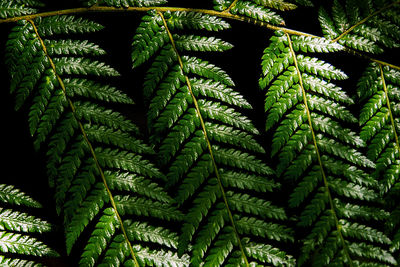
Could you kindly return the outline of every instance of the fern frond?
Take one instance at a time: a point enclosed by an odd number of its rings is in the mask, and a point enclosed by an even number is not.
[[[171,246],[160,238],[150,240],[133,234],[129,235],[125,225],[133,218],[142,225],[148,225],[148,229],[157,229],[154,220],[182,221],[181,213],[171,206],[172,200],[161,186],[164,176],[147,158],[154,151],[135,137],[139,128],[117,111],[108,107],[105,103],[130,104],[134,103],[129,97],[112,86],[106,85],[94,80],[96,77],[105,78],[119,76],[116,70],[97,59],[105,53],[100,47],[85,40],[73,39],[60,39],[70,34],[87,33],[100,30],[103,26],[89,20],[68,16],[51,17],[19,22],[10,35],[7,45],[9,69],[11,77],[16,77],[11,84],[12,89],[18,97],[18,106],[29,105],[29,124],[36,148],[47,152],[50,184],[55,188],[56,209],[64,218],[67,253],[71,253],[78,239],[85,233],[89,238],[82,254],[80,264],[87,266],[110,263],[111,258],[124,264],[133,264],[138,261],[155,262],[162,266],[155,258],[163,255],[171,258],[170,264],[176,266],[185,261],[185,256],[181,259],[177,258],[176,246]],[[115,239],[123,243],[125,258],[116,258]],[[30,54],[35,64],[29,64],[21,55]],[[21,239],[24,237],[3,235],[5,240]],[[150,251],[148,247],[165,252],[161,255]],[[8,215],[10,222],[6,224],[18,228],[11,221],[13,215]],[[35,222],[26,217],[25,221],[30,222],[34,228]],[[174,235],[172,230],[166,229],[170,236]],[[91,233],[91,225],[97,225]],[[28,43],[25,36],[29,36]],[[92,59],[93,54],[97,60]]]
[[[398,142],[396,141],[397,133],[397,116],[394,111],[394,107],[398,100],[393,93],[397,90],[398,84],[392,83],[388,75],[390,73],[396,73],[387,68],[380,67],[379,65],[371,63],[360,80],[358,86],[358,93],[361,99],[366,100],[360,114],[360,123],[362,127],[360,135],[369,144],[367,154],[370,159],[378,163],[376,172],[374,173],[374,177],[382,182],[382,188],[386,193],[395,183],[399,179],[391,174],[388,162],[392,162],[393,167],[397,165],[398,151]]]
[[[243,255],[247,250],[241,246],[242,239],[258,237],[285,242],[293,240],[291,230],[282,223],[286,218],[284,210],[262,198],[240,193],[240,189],[263,192],[271,191],[280,186],[269,179],[264,178],[273,176],[273,171],[257,157],[266,152],[255,140],[258,131],[247,118],[238,110],[250,108],[250,104],[233,89],[234,83],[225,71],[214,65],[197,57],[183,55],[187,51],[222,51],[222,49],[194,49],[181,46],[179,42],[194,35],[178,35],[172,30],[219,30],[230,26],[218,18],[218,24],[206,27],[204,21],[216,21],[216,18],[193,13],[150,13],[143,18],[142,25],[148,21],[157,21],[158,36],[168,36],[167,41],[157,42],[158,37],[149,28],[146,33],[140,25],[134,40],[142,40],[133,44],[133,66],[137,66],[137,55],[155,55],[146,77],[145,86],[145,95],[150,98],[150,108],[148,118],[151,135],[161,167],[167,170],[168,187],[174,190],[174,198],[185,213],[183,226],[179,237],[178,250],[181,254],[187,251],[191,254],[190,262],[195,266],[222,266],[224,262],[247,261]],[[271,250],[281,257],[281,261],[290,265],[294,263],[281,249],[271,245]],[[195,37],[209,43],[203,46],[214,45],[214,37]],[[256,253],[251,259],[262,264],[271,261],[258,257]],[[150,40],[139,39],[142,35],[153,36]],[[220,28],[215,28],[219,25],[225,25]],[[235,217],[228,216],[232,212]],[[232,45],[225,45],[226,49]],[[193,250],[187,250],[192,246]]]
[[[58,253],[40,240],[43,234],[52,231],[53,227],[51,224],[41,219],[19,210],[0,207],[0,252],[7,255],[0,255],[0,263],[9,266],[20,266],[26,264],[30,266],[40,266],[41,258],[46,257],[59,257]],[[10,185],[0,184],[0,202],[5,205],[18,206],[24,208],[41,208],[40,204],[19,190]],[[29,261],[24,258],[26,256],[34,256]]]
[[[276,129],[272,139],[272,155],[278,155],[277,173],[294,186],[289,199],[289,207],[294,208],[293,215],[298,216],[297,229],[308,232],[301,236],[302,247],[298,260],[299,265],[325,266],[339,262],[352,262],[359,258],[374,259],[383,263],[394,262],[394,257],[387,261],[376,253],[371,253],[349,248],[354,240],[365,243],[372,250],[380,248],[382,243],[388,245],[391,241],[379,230],[374,228],[374,220],[384,221],[387,216],[386,212],[382,214],[375,206],[380,205],[377,182],[370,178],[364,169],[373,169],[376,165],[357,150],[365,145],[365,141],[354,132],[344,126],[348,123],[354,124],[358,121],[348,110],[346,106],[353,103],[340,87],[333,84],[330,80],[341,80],[348,76],[333,66],[314,57],[310,57],[301,53],[338,51],[343,47],[324,40],[318,43],[323,47],[315,47],[316,41],[305,37],[291,36],[278,32],[271,39],[271,44],[265,50],[262,63],[263,75],[260,80],[260,87],[267,90],[265,108],[267,115],[266,130]],[[375,215],[368,215],[363,211],[346,214],[343,208],[357,204],[368,210],[373,211]],[[352,227],[360,229],[353,232]],[[348,215],[354,213],[354,218]],[[386,247],[385,253],[389,253]],[[375,238],[372,233],[376,233]]]
[[[382,53],[384,48],[389,48],[398,47],[398,42],[400,38],[397,34],[392,34],[399,31],[399,26],[395,19],[386,15],[388,13],[399,8],[394,2],[388,1],[384,1],[370,4],[367,8],[360,8],[363,6],[359,0],[334,0],[330,13],[322,7],[319,13],[319,18],[324,36],[328,39],[332,39],[347,47],[357,50],[372,53]]]
[[[358,93],[361,99],[364,103],[360,116],[361,132],[361,137],[367,142],[368,146],[367,154],[370,159],[377,163],[376,171],[372,174],[374,178],[380,182],[381,187],[381,191],[391,212],[386,224],[389,236],[394,238],[391,247],[391,252],[398,251],[399,248],[398,243],[399,223],[396,218],[397,214],[397,203],[399,176],[400,163],[399,156],[398,125],[398,113],[396,109],[399,99],[396,93],[399,86],[399,72],[383,66],[371,63],[368,67],[359,81],[358,86]]]

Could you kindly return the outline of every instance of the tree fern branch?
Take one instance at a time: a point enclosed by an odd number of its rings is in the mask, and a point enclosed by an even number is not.
[[[188,76],[184,74],[188,89],[194,104],[197,115],[200,121],[201,126],[207,146],[211,159],[215,174],[217,178],[218,184],[229,218],[232,225],[233,230],[238,242],[240,250],[242,254],[243,259],[247,267],[250,266],[249,265],[237,228],[230,209],[219,171],[217,166],[212,148],[211,143],[208,137],[205,123],[202,116],[196,96],[193,92],[191,83]],[[184,67],[182,59],[177,48],[176,47],[175,42],[164,17],[162,13],[158,11],[159,16],[161,17],[166,31],[169,37],[172,46],[177,56],[178,62],[180,67],[182,71],[184,71]]]
[[[75,8],[59,10],[44,12],[28,15],[20,16],[4,19],[0,19],[0,23],[7,23],[16,22],[22,20],[31,20],[40,17],[46,17],[62,15],[73,14],[87,13],[96,12],[147,12],[151,10],[155,10],[159,12],[164,12],[168,11],[173,12],[177,11],[182,12],[193,12],[205,14],[249,23],[264,27],[269,29],[275,31],[279,30],[294,35],[307,36],[311,37],[315,37],[314,35],[307,33],[273,25],[259,20],[238,15],[232,14],[228,12],[221,12],[213,10],[205,9],[188,8],[178,7],[161,7],[157,6],[149,7],[134,7],[120,8],[103,6],[99,6],[95,5],[90,7],[82,8]]]
[[[290,51],[292,55],[295,67],[298,75],[300,87],[302,92],[304,105],[305,107],[308,121],[317,158],[323,180],[324,185],[326,193],[327,193],[330,205],[331,212],[334,217],[337,230],[340,238],[347,258],[351,267],[353,266],[352,260],[349,253],[346,243],[342,234],[341,227],[337,216],[335,210],[335,208],[331,194],[329,184],[325,173],[318,146],[316,136],[314,131],[312,119],[310,110],[308,105],[307,94],[303,84],[302,75],[298,65],[297,57],[293,48],[292,42],[289,34],[286,34],[288,41]]]
[[[135,266],[139,267],[139,264],[136,258],[134,251],[130,242],[128,238],[127,233],[122,220],[117,210],[117,207],[112,194],[109,188],[103,171],[97,158],[94,148],[89,140],[83,125],[78,118],[76,114],[76,109],[73,103],[67,95],[67,91],[65,85],[63,81],[57,72],[56,67],[52,59],[47,52],[47,48],[43,40],[39,34],[38,30],[33,20],[29,19],[27,21],[31,24],[45,54],[56,77],[62,89],[64,96],[67,100],[70,108],[73,114],[73,115],[77,122],[82,135],[88,147],[101,177],[109,198],[115,214],[121,227],[125,240],[128,245],[130,253],[134,262]]]
[[[229,13],[232,8],[235,7],[236,3],[240,0],[236,0],[234,1],[233,1],[229,7],[225,10],[222,12]]]
[[[274,31],[281,31],[290,35],[307,36],[313,38],[317,38],[318,36],[311,34],[284,27],[277,26],[255,19],[233,14],[226,12],[221,12],[213,10],[175,7],[160,7],[156,6],[152,7],[136,7],[120,8],[100,6],[96,4],[92,6],[84,8],[75,8],[51,11],[14,17],[5,19],[0,19],[0,24],[16,22],[22,20],[31,20],[40,17],[48,17],[61,15],[74,14],[97,12],[147,12],[150,10],[155,10],[160,12],[188,11],[200,13],[235,20],[252,24]],[[385,66],[400,70],[400,66],[399,66],[373,58],[369,56],[346,47],[345,51]],[[400,1],[393,3],[399,5]]]
[[[396,5],[400,4],[400,1],[398,1],[387,5],[376,11],[372,13],[349,28],[339,35],[339,36],[332,40],[332,42],[336,42],[343,38],[346,35],[352,31],[357,27],[363,24],[370,19],[375,16],[392,7],[395,5]]]

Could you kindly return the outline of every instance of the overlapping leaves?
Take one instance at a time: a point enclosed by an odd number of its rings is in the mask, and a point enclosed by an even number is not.
[[[263,163],[267,152],[255,141],[258,131],[241,111],[253,108],[234,88],[234,82],[223,69],[193,55],[197,52],[220,52],[230,49],[232,45],[205,32],[225,30],[230,24],[213,16],[192,12],[151,12],[144,17],[133,39],[132,60],[135,68],[150,60],[144,84],[144,96],[149,105],[148,118],[150,140],[156,151],[157,163],[165,175],[149,161],[154,150],[137,139],[138,128],[114,109],[117,105],[133,104],[124,93],[103,82],[119,75],[117,71],[100,60],[106,52],[91,41],[68,38],[101,30],[102,26],[94,22],[70,16],[58,16],[19,22],[10,35],[6,50],[11,80],[11,91],[16,95],[16,109],[28,110],[29,126],[36,148],[48,156],[47,166],[50,184],[55,187],[57,210],[64,218],[67,252],[71,253],[76,243],[89,236],[79,265],[202,266],[244,266],[246,259],[252,265],[295,265],[294,259],[285,252],[285,243],[301,240],[301,248],[296,251],[299,265],[330,266],[384,266],[397,264],[392,254],[400,247],[398,197],[399,147],[397,137],[399,72],[385,67],[371,64],[359,84],[359,94],[365,102],[360,119],[362,127],[361,138],[351,130],[357,120],[346,107],[355,101],[331,80],[346,79],[345,74],[328,63],[307,55],[312,52],[332,52],[347,48],[374,53],[399,46],[398,1],[334,0],[332,10],[320,10],[320,21],[326,38],[289,37],[279,33],[273,38],[263,57],[263,76],[259,83],[266,92],[265,108],[267,112],[266,128],[273,135],[271,153],[277,161],[276,173],[292,191],[288,197],[289,215],[297,223],[295,233],[285,225],[290,222],[285,210],[272,202],[280,188],[271,169]],[[296,4],[310,6],[313,1],[214,0],[215,10],[249,18],[256,23],[285,24],[277,12],[295,10]],[[48,226],[27,215],[1,209],[2,228],[0,240],[8,253],[29,251],[23,247],[13,248],[4,243],[29,240],[15,231],[28,230],[26,224]],[[42,4],[35,0],[0,1],[0,19],[35,13]],[[84,3],[119,8],[165,5],[166,0],[91,0]],[[382,207],[377,181],[392,209],[391,217]],[[19,265],[34,264],[28,260],[8,259],[1,257],[0,264]],[[4,185],[0,190],[0,200],[14,195]],[[383,234],[380,226],[385,220],[389,235]],[[367,158],[359,153],[367,143]],[[161,187],[164,183],[175,201]],[[49,248],[40,245],[40,251],[47,252]],[[172,201],[177,204],[180,211],[171,206]],[[16,218],[25,225],[15,225]]]
[[[376,162],[377,167],[372,175],[381,184],[381,191],[385,197],[387,205],[392,210],[390,218],[387,222],[387,231],[394,237],[392,245],[392,251],[398,250],[400,246],[398,213],[399,215],[397,196],[400,194],[398,190],[400,169],[398,131],[399,115],[398,111],[399,93],[400,81],[399,83],[400,72],[391,68],[381,66],[375,63],[371,63],[359,81],[358,86],[358,93],[360,97],[360,102],[364,104],[360,114],[361,137],[368,145],[367,155],[372,161]]]
[[[297,227],[298,238],[302,241],[298,261],[298,265],[326,266],[346,263],[358,265],[365,261],[381,264],[396,264],[395,260],[387,250],[391,240],[379,229],[373,229],[377,221],[384,221],[388,214],[379,207],[379,194],[376,181],[369,177],[364,168],[374,168],[374,164],[357,150],[365,145],[364,141],[344,125],[357,123],[357,119],[345,108],[354,101],[347,96],[341,88],[330,81],[348,78],[345,74],[331,65],[316,58],[305,56],[304,52],[327,52],[340,50],[341,46],[324,39],[292,36],[290,40],[287,34],[278,33],[271,40],[271,44],[265,49],[262,63],[263,75],[260,81],[261,88],[266,89],[265,109],[267,113],[266,130],[275,129],[272,141],[272,156],[278,156],[277,173],[293,186],[289,199],[289,207],[294,209],[292,214],[298,218]],[[372,216],[366,216],[361,210],[367,207]],[[347,209],[352,206],[351,212]]]
[[[178,246],[180,253],[187,251],[191,254],[191,266],[221,266],[225,264],[241,265],[245,264],[243,253],[250,262],[277,265],[293,265],[293,260],[273,244],[284,242],[293,241],[292,232],[281,222],[287,219],[284,210],[266,199],[263,194],[277,190],[280,186],[273,181],[273,171],[260,160],[260,155],[265,155],[265,151],[253,138],[259,133],[249,120],[241,114],[240,110],[250,108],[250,104],[238,93],[233,89],[234,83],[227,73],[220,68],[200,58],[183,55],[190,51],[222,51],[232,48],[230,44],[214,37],[178,34],[181,29],[217,31],[228,28],[229,24],[217,18],[197,13],[175,12],[162,14],[151,11],[142,21],[134,38],[132,55],[134,68],[154,57],[146,76],[144,87],[144,94],[149,102],[148,122],[152,141],[155,145],[159,163],[167,174],[167,187],[171,189],[177,203],[185,215]]]
[[[399,7],[399,2],[390,0],[384,1],[375,1],[345,0],[343,1],[335,0],[330,11],[330,12],[323,8],[319,11],[319,19],[325,37],[331,39],[340,38],[339,43],[356,50],[372,53],[382,53],[384,48],[393,48],[399,46],[400,37],[398,33],[400,30],[398,23],[400,16]],[[345,33],[347,30],[351,30],[347,33]],[[340,36],[344,32],[344,36]]]

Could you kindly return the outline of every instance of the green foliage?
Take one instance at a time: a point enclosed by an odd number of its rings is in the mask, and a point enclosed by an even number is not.
[[[214,17],[197,13],[175,12],[165,14],[161,16],[154,11],[143,17],[134,39],[132,56],[134,68],[155,57],[147,73],[144,88],[144,94],[149,100],[148,124],[160,165],[166,170],[167,188],[174,188],[174,198],[185,214],[182,229],[179,237],[178,250],[181,254],[189,249],[192,266],[218,266],[225,262],[237,261],[237,255],[241,254],[237,238],[240,237],[248,257],[256,262],[293,264],[293,260],[280,249],[268,245],[261,258],[257,250],[247,249],[247,245],[251,246],[264,246],[253,240],[252,236],[280,242],[293,241],[292,231],[281,223],[287,218],[284,210],[263,198],[240,193],[242,189],[255,192],[271,192],[280,185],[271,180],[273,171],[260,160],[258,155],[265,155],[264,149],[255,141],[254,136],[259,134],[257,130],[246,117],[240,113],[240,109],[251,109],[250,104],[233,89],[234,83],[225,71],[214,65],[197,57],[183,55],[188,52],[224,51],[231,48],[231,45],[214,37],[175,34],[173,30],[200,30],[217,31],[230,27],[227,23]],[[182,45],[182,40],[190,40],[190,45]],[[196,40],[201,40],[202,44],[198,45]],[[236,234],[232,224],[238,229]]]
[[[167,0],[101,0],[103,1],[95,0],[79,0],[86,6],[92,6],[96,4],[101,4],[107,6],[119,8],[124,7],[122,8],[133,7],[145,7],[161,5],[167,3]]]
[[[47,167],[50,185],[55,187],[55,199],[58,213],[64,217],[64,222],[67,253],[70,252],[84,231],[92,231],[79,263],[83,266],[90,266],[110,260],[99,256],[105,253],[110,257],[119,257],[120,263],[129,262],[129,246],[120,244],[128,241],[124,236],[121,242],[121,222],[142,223],[141,231],[135,235],[128,235],[129,241],[136,245],[133,252],[138,253],[139,260],[153,261],[152,257],[160,257],[157,246],[171,257],[171,265],[176,260],[182,262],[186,261],[185,257],[177,259],[174,251],[176,247],[175,234],[166,228],[162,231],[170,233],[164,238],[169,242],[160,242],[156,239],[145,239],[146,244],[141,245],[142,235],[164,226],[145,222],[156,218],[162,221],[181,221],[181,214],[170,206],[171,199],[160,186],[164,176],[145,156],[153,153],[152,149],[136,138],[138,130],[136,126],[116,111],[105,104],[130,104],[134,103],[125,94],[113,87],[96,81],[96,77],[114,77],[120,75],[116,70],[102,62],[91,58],[104,55],[105,51],[96,45],[86,40],[56,39],[68,34],[88,33],[99,30],[103,27],[95,22],[70,16],[60,16],[48,18],[36,19],[33,22],[21,21],[14,27],[7,43],[7,58],[11,79],[11,90],[17,97],[16,109],[29,104],[29,125],[36,149],[45,150],[48,158]],[[123,222],[118,220],[118,214],[124,217]],[[134,231],[129,227],[125,226],[127,232]],[[113,196],[109,190],[117,191]],[[150,250],[147,244],[152,244]],[[122,259],[119,254],[125,255]]]
[[[122,25],[133,32],[131,58],[134,73],[144,72],[143,96],[144,108],[139,112],[148,119],[138,127],[126,116],[134,101],[118,87],[120,72],[108,65],[107,52],[92,40],[102,39],[102,25],[86,18],[52,12],[22,19],[17,17],[47,11],[39,0],[0,1],[0,23],[16,21],[6,42],[5,60],[10,76],[10,91],[15,97],[15,109],[26,114],[34,148],[45,157],[49,185],[52,189],[57,213],[62,219],[66,256],[80,255],[74,265],[86,266],[395,266],[399,263],[400,238],[399,127],[400,73],[397,67],[369,57],[399,47],[399,1],[336,0],[326,3],[309,0],[212,0],[213,10],[171,7],[161,7],[167,0],[79,0],[87,8],[69,9],[64,12],[108,11],[115,12],[146,11],[139,24]],[[232,77],[214,62],[215,53],[227,55],[234,45],[219,38],[232,26],[223,17],[276,30],[263,53],[260,86],[265,93],[265,128],[260,130],[248,115],[257,110],[251,101],[240,94]],[[53,227],[47,222],[10,206],[19,205],[29,208],[40,208],[40,204],[11,186],[0,184],[0,252],[0,266],[40,266],[41,258],[59,255],[40,240]],[[329,62],[348,52],[364,57],[372,62],[357,83],[357,97],[346,82],[348,75]],[[285,15],[307,10],[315,4],[316,8],[308,11],[318,14],[324,38],[282,27]]]
[[[275,129],[272,140],[272,156],[278,156],[277,173],[294,186],[288,202],[290,208],[296,208],[291,213],[298,218],[297,228],[302,245],[298,261],[298,265],[326,266],[335,262],[348,262],[360,258],[370,261],[380,261],[387,264],[396,264],[395,259],[387,251],[380,248],[381,244],[389,245],[391,241],[384,233],[373,228],[375,220],[360,215],[358,219],[345,215],[341,208],[355,202],[371,208],[380,204],[376,181],[369,178],[362,168],[372,168],[376,165],[357,150],[365,145],[364,141],[349,129],[344,127],[345,123],[354,123],[358,121],[344,106],[353,102],[343,91],[330,81],[348,78],[345,74],[328,63],[302,55],[302,53],[317,52],[332,52],[342,49],[340,45],[326,41],[294,36],[289,39],[287,35],[278,32],[271,40],[271,44],[265,49],[262,63],[263,75],[260,81],[261,88],[266,89],[265,109],[267,113],[266,126],[267,130]],[[360,244],[369,248],[363,252],[357,249]],[[376,218],[384,219],[378,209]],[[380,257],[379,253],[386,253],[384,257]]]
[[[372,53],[382,53],[385,48],[399,47],[400,36],[397,34],[400,29],[398,24],[399,16],[399,9],[398,5],[393,5],[393,1],[372,1],[350,0],[335,0],[330,11],[330,12],[323,8],[320,9],[319,16],[320,23],[325,37],[329,39],[334,39],[354,25],[358,25],[352,31],[341,38],[338,42],[348,47],[357,50]],[[370,16],[374,15],[364,23],[356,24]],[[379,14],[373,15],[376,11]]]
[[[393,236],[392,251],[398,251],[400,242],[399,237],[398,204],[397,195],[398,197],[399,170],[400,166],[399,155],[398,128],[399,114],[397,108],[399,99],[398,95],[400,82],[398,80],[400,73],[399,71],[373,63],[371,63],[359,81],[358,86],[358,93],[361,100],[364,104],[360,114],[361,136],[368,144],[367,156],[378,165],[372,176],[381,183],[381,193],[386,197],[386,201],[392,212],[391,216],[387,222],[387,230]]]
[[[41,208],[40,204],[19,190],[10,185],[0,184],[0,203],[5,206],[0,208],[0,254],[0,264],[8,266],[41,266],[40,261],[42,257],[59,257],[58,253],[40,240],[43,239],[43,234],[52,230],[52,225],[41,219],[20,210],[23,209]],[[9,208],[11,205],[13,208]]]
[[[278,25],[279,24],[284,24],[284,21],[281,16],[271,9],[274,9],[280,11],[287,11],[292,10],[298,7],[294,4],[285,1],[255,0],[249,0],[251,1],[240,0],[235,3],[234,4],[234,0],[214,0],[214,9],[218,11],[228,11],[235,15],[242,15],[249,18],[260,21]]]

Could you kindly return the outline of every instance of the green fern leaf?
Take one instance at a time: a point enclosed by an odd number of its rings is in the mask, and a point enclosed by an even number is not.
[[[399,231],[399,223],[396,218],[398,210],[396,205],[398,192],[397,188],[399,179],[399,162],[398,157],[399,153],[398,134],[398,112],[396,112],[396,105],[399,100],[397,93],[399,84],[398,80],[399,72],[390,68],[375,64],[370,64],[359,81],[358,86],[358,93],[364,104],[360,114],[361,136],[368,144],[367,156],[377,164],[376,171],[372,174],[374,178],[378,180],[381,186],[381,191],[390,210],[391,214],[386,223],[388,236],[393,238],[393,242],[391,245],[391,251],[398,251],[399,247],[398,235]]]
[[[357,150],[365,145],[366,140],[342,125],[357,123],[357,119],[348,111],[346,105],[354,103],[342,90],[330,81],[334,79],[339,80],[347,78],[346,74],[327,63],[300,53],[337,51],[343,48],[326,40],[319,42],[321,47],[316,46],[316,41],[306,37],[297,37],[277,32],[263,56],[263,75],[260,80],[261,89],[267,89],[265,107],[267,113],[266,130],[276,129],[272,139],[272,155],[278,155],[277,173],[294,186],[289,198],[289,207],[293,208],[293,216],[298,216],[297,228],[308,232],[301,236],[302,247],[298,259],[298,265],[326,266],[338,262],[351,262],[361,258],[369,259],[373,258],[384,263],[393,263],[393,256],[389,260],[385,259],[376,251],[382,243],[390,244],[389,238],[375,228],[373,221],[384,221],[387,217],[387,212],[383,213],[374,206],[381,205],[378,192],[378,184],[363,170],[376,168],[374,163]],[[360,202],[365,209],[354,213],[355,218],[349,216],[343,208]],[[348,249],[354,240],[365,243],[372,252]],[[374,211],[374,215],[366,215],[366,210]],[[350,222],[343,218],[355,220]],[[338,10],[337,18],[341,14]],[[386,249],[383,253],[390,253]]]
[[[99,30],[103,27],[95,22],[70,16],[55,16],[46,18],[40,18],[30,22],[22,21],[13,29],[7,44],[7,61],[10,65],[10,75],[17,78],[10,86],[19,99],[17,107],[30,104],[29,123],[36,149],[47,150],[49,182],[55,189],[56,209],[64,218],[67,254],[72,253],[82,236],[89,236],[79,263],[83,266],[92,266],[110,263],[111,258],[117,260],[115,253],[120,253],[115,247],[115,239],[123,243],[125,257],[118,259],[129,266],[134,261],[153,262],[162,266],[159,259],[163,256],[170,258],[169,265],[176,266],[186,261],[185,255],[181,260],[177,255],[176,247],[160,238],[151,239],[134,235],[121,235],[121,231],[127,233],[125,227],[133,217],[142,225],[148,225],[148,229],[155,231],[154,220],[182,221],[181,213],[171,206],[172,200],[160,186],[163,182],[164,176],[146,157],[154,153],[152,149],[136,138],[139,128],[114,109],[107,108],[105,103],[132,104],[132,100],[115,88],[93,80],[96,77],[114,77],[119,75],[117,71],[99,60],[95,60],[91,57],[104,55],[104,51],[96,45],[85,40],[71,39],[59,39],[70,34],[87,33]],[[7,243],[17,240],[24,241],[27,245],[40,247],[30,253],[41,255],[51,252],[33,239],[28,239],[17,234],[11,235],[2,233],[2,240],[7,251],[13,253],[26,247],[13,247]],[[29,217],[24,217],[25,222],[32,225],[17,225],[12,220],[20,216],[1,211],[7,220],[2,226],[17,229],[31,227],[40,229],[37,222]],[[36,64],[30,64],[20,56],[31,54]],[[175,238],[173,230],[165,229],[171,239]],[[160,253],[149,250],[148,246],[157,251],[165,251]],[[22,201],[15,192],[16,201]],[[97,226],[90,232],[92,223]],[[17,56],[15,51],[22,51]],[[104,253],[107,257],[100,257]]]
[[[250,108],[250,104],[232,88],[235,84],[225,71],[214,65],[197,57],[183,55],[187,51],[221,51],[217,49],[195,48],[179,45],[181,40],[193,39],[192,35],[177,35],[172,30],[220,30],[230,26],[219,19],[197,13],[175,12],[162,14],[150,11],[143,19],[134,38],[132,60],[135,68],[138,55],[154,56],[154,60],[148,71],[144,86],[146,95],[150,100],[148,118],[151,136],[161,167],[167,170],[167,188],[174,188],[174,198],[184,212],[184,221],[177,246],[180,254],[189,251],[191,255],[190,262],[195,266],[221,266],[226,262],[244,261],[239,245],[238,235],[251,238],[259,237],[282,242],[293,242],[291,229],[282,224],[286,217],[284,210],[261,197],[253,197],[240,193],[240,189],[268,192],[280,186],[267,177],[272,177],[273,171],[258,158],[257,153],[265,153],[264,149],[255,141],[254,136],[260,133],[249,120],[239,112],[240,108]],[[281,249],[271,246],[277,258],[273,262],[294,263]],[[158,36],[169,36],[160,43],[152,29],[141,27],[149,21],[157,22]],[[197,45],[197,39],[207,43],[201,47],[208,47],[215,44],[216,37],[197,37],[193,45]],[[261,263],[272,262],[255,255],[252,259]],[[235,212],[233,220],[228,217],[228,212]],[[152,39],[142,39],[143,35],[152,36]],[[218,21],[213,27],[206,23]],[[224,205],[223,194],[228,201]],[[238,227],[236,235],[232,227]],[[153,51],[158,51],[157,57]],[[230,190],[225,192],[224,187]],[[193,250],[187,249],[193,246]],[[224,44],[227,48],[232,47]]]
[[[228,50],[232,48],[232,45],[220,39],[213,37],[197,36],[193,35],[183,36],[176,35],[174,38],[176,41],[176,45],[179,50],[194,51],[211,51],[220,52]]]
[[[56,252],[46,246],[46,245],[32,237],[27,236],[16,233],[6,232],[0,231],[0,247],[3,253],[7,253],[22,254],[35,256],[40,257],[47,256],[51,256],[53,257],[58,255]]]
[[[23,206],[39,208],[43,206],[42,205],[24,193],[10,185],[0,184],[0,202],[2,203],[6,203],[14,205],[23,205]]]
[[[167,21],[167,26],[172,30],[192,29],[195,30],[220,31],[230,28],[230,24],[219,18],[211,15],[194,12],[188,12],[184,11],[180,12],[178,11],[176,12],[166,12],[165,17],[166,15]]]
[[[46,232],[51,230],[51,225],[41,220],[29,215],[25,213],[15,212],[14,211],[0,208],[0,216],[1,220],[0,225],[0,230],[4,230],[6,229],[11,231],[30,232],[40,232],[38,233]]]
[[[393,177],[389,168],[385,175],[385,169],[390,166],[387,164],[388,160],[393,161],[397,167],[395,158],[398,153],[395,138],[397,127],[391,119],[396,119],[393,108],[396,104],[396,96],[388,93],[390,88],[394,90],[390,92],[395,92],[398,84],[392,84],[389,75],[395,73],[387,68],[380,69],[376,64],[371,64],[367,69],[364,74],[358,85],[358,92],[361,98],[367,100],[360,113],[360,122],[362,129],[360,134],[363,139],[371,145],[368,148],[368,154],[371,160],[378,162],[377,169],[374,175],[375,178],[380,179],[383,184],[382,188],[386,193],[389,188],[397,182],[396,173]],[[367,87],[370,83],[372,87]]]
[[[399,35],[392,35],[400,30],[397,22],[392,18],[387,19],[387,13],[390,13],[390,9],[394,9],[398,11],[398,6],[390,1],[385,1],[369,4],[368,8],[360,8],[364,5],[359,1],[351,0],[334,0],[331,10],[331,14],[322,7],[319,13],[319,19],[325,37],[329,39],[334,39],[344,46],[360,51],[372,53],[382,53],[384,48],[390,48],[397,47],[397,44],[400,39]]]
[[[236,4],[231,10],[232,14],[241,15],[257,20],[267,22],[273,24],[279,25],[284,23],[283,19],[277,14],[273,11],[261,5],[258,5],[254,3],[247,1],[240,1],[236,3]]]
[[[24,212],[14,209],[4,208],[0,207],[0,252],[6,254],[0,256],[0,264],[8,266],[20,266],[24,265],[35,266],[40,266],[41,257],[59,257],[58,253],[39,239],[43,239],[42,235],[53,230],[53,226],[49,223],[41,219]],[[10,185],[0,184],[0,203],[7,205],[34,208],[41,208],[40,204],[19,190]],[[23,258],[27,256],[34,257],[27,260]]]

